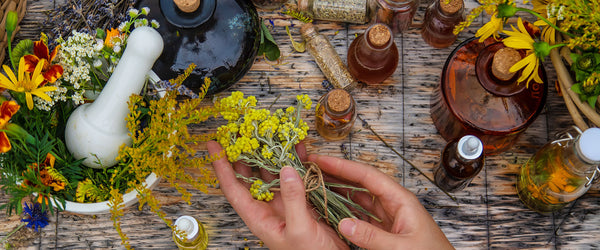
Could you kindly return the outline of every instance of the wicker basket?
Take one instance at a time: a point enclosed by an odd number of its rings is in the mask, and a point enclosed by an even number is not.
[[[563,47],[561,51],[557,49],[553,49],[550,55],[552,63],[556,71],[561,93],[563,97],[568,110],[571,115],[576,126],[584,130],[590,127],[600,127],[600,115],[597,109],[591,107],[588,103],[581,101],[577,93],[571,90],[574,83],[567,65],[566,66],[566,61],[570,61],[569,55],[570,51],[567,47]],[[557,42],[563,39],[558,35]]]
[[[8,43],[7,40],[7,36],[5,28],[6,17],[9,11],[15,11],[18,13],[19,19],[17,24],[22,20],[25,15],[27,2],[26,0],[3,0],[0,6],[0,17],[2,18],[0,24],[0,63],[3,63],[7,53],[7,47]],[[20,27],[19,28],[18,24],[16,30],[12,33],[12,38],[14,38],[15,34],[19,31]]]

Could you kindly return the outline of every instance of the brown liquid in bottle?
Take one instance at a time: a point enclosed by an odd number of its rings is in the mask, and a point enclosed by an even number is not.
[[[397,68],[399,57],[398,51],[393,39],[391,30],[385,24],[376,24],[369,27],[364,34],[357,37],[351,44],[348,51],[348,71],[358,80],[368,84],[375,84],[380,83],[393,74]]]
[[[491,60],[485,60],[499,48],[505,46],[490,37],[480,44],[476,38],[471,38],[457,47],[449,57],[444,67],[439,87],[434,90],[431,101],[431,116],[438,131],[448,141],[467,134],[475,135],[483,141],[486,155],[500,153],[510,148],[517,141],[518,137],[535,119],[541,111],[545,102],[547,90],[547,80],[544,70],[540,67],[539,72],[544,84],[529,82],[529,88],[525,88],[525,83],[516,84],[519,74],[506,81],[502,81],[493,76],[491,72]],[[479,63],[477,63],[479,54],[483,54]]]
[[[448,4],[443,0],[435,0],[428,8],[425,14],[422,30],[421,29],[423,40],[433,47],[438,48],[445,48],[453,44],[457,37],[453,32],[455,26],[460,22],[464,21],[463,0],[451,0]]]
[[[484,166],[484,157],[481,150],[482,144],[475,136],[465,136],[461,141],[469,142],[470,140],[474,140],[478,142],[472,152],[466,152],[468,157],[470,158],[463,157],[465,152],[459,152],[459,147],[464,145],[466,143],[459,143],[458,139],[449,142],[442,152],[441,158],[439,163],[434,170],[434,178],[437,185],[444,190],[448,192],[454,192],[464,189],[481,170]]]
[[[354,100],[348,92],[342,89],[335,89],[321,97],[315,109],[315,113],[316,117],[315,121],[316,125],[316,129],[321,136],[329,140],[337,140],[345,138],[350,133],[357,115],[356,110],[356,104]]]

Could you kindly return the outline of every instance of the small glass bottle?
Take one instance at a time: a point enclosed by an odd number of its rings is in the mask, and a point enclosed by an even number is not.
[[[173,233],[173,238],[179,249],[184,250],[203,250],[207,248],[208,242],[208,236],[202,224],[193,217],[191,216],[180,216],[174,223],[176,229],[182,231],[186,233],[186,237],[184,238],[174,232]]]
[[[421,31],[422,33],[423,40],[433,47],[438,48],[445,48],[453,44],[457,37],[453,32],[454,31],[454,27],[465,19],[464,14],[464,4],[463,0],[450,0],[447,4],[446,0],[435,0],[427,9],[425,15]]]
[[[298,10],[305,12],[313,18],[313,19],[362,24],[369,22],[372,18],[376,6],[369,0],[297,0]]]
[[[345,138],[350,132],[357,116],[356,109],[356,102],[348,92],[342,89],[334,89],[321,97],[315,109],[316,115],[316,128],[321,136],[329,140],[337,140]]]
[[[505,47],[502,42],[490,37],[481,43],[475,38],[471,38],[460,44],[449,56],[443,68],[438,87],[433,90],[431,101],[431,116],[434,124],[441,135],[448,141],[469,134],[475,135],[483,142],[486,155],[497,154],[509,149],[516,143],[519,137],[533,122],[542,111],[547,95],[548,83],[544,69],[541,65],[537,72],[542,80],[541,84],[534,81],[529,82],[528,88],[526,83],[517,83],[521,72],[509,73],[510,67],[524,56],[525,51],[515,51]]]
[[[354,39],[349,48],[348,53],[348,69],[352,75],[359,81],[369,84],[375,84],[380,83],[393,74],[397,68],[399,57],[398,50],[394,42],[392,33],[389,27],[384,24],[377,23],[370,26],[365,32]]]
[[[266,10],[274,10],[280,8],[283,4],[287,2],[289,0],[252,0],[252,4],[253,3],[255,7]]]
[[[380,23],[384,23],[389,26],[392,30],[394,34],[402,33],[409,28],[412,24],[412,20],[415,14],[419,4],[419,0],[377,0],[378,6],[376,17],[376,22]]]
[[[531,209],[540,213],[547,213],[557,210],[586,193],[600,173],[599,165],[600,161],[600,128],[590,128],[581,134],[579,129],[575,128],[570,131],[565,131],[560,138],[545,145],[522,166],[517,181],[517,191],[522,202]]]
[[[476,136],[470,135],[466,135],[458,140],[456,139],[448,143],[442,152],[440,159],[440,161],[434,170],[434,178],[437,186],[448,192],[452,192],[459,191],[465,188],[480,171],[484,166],[485,158],[483,154],[483,144]]]
[[[302,26],[300,31],[303,38],[306,42],[307,49],[314,58],[317,64],[325,76],[335,88],[341,88],[350,91],[354,89],[357,84],[357,82],[349,72],[345,65],[328,39],[324,36],[318,33],[315,26],[311,23],[307,23]]]

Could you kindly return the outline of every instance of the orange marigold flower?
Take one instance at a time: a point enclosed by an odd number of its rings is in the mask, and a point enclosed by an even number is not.
[[[57,79],[61,77],[63,73],[63,67],[57,64],[52,64],[52,62],[56,56],[61,45],[59,45],[50,53],[48,48],[45,42],[41,41],[35,41],[34,44],[34,55],[26,55],[24,56],[26,68],[25,71],[30,73],[34,71],[36,67],[40,60],[44,59],[44,63],[42,69],[42,74],[45,81],[40,85],[43,86],[47,82],[54,83]]]
[[[105,41],[104,42],[107,47],[111,48],[113,47],[115,43],[122,43],[124,35],[120,33],[118,29],[112,28],[111,30],[107,30],[106,35]]]
[[[20,106],[16,102],[11,100],[12,101],[4,101],[0,106],[0,130],[5,130],[8,123],[12,116],[19,110]],[[11,146],[10,142],[6,133],[2,131],[0,134],[0,153],[4,153],[10,151],[12,147]]]

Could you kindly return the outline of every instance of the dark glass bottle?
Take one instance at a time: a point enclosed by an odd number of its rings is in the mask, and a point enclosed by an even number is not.
[[[337,140],[345,138],[350,132],[357,116],[356,109],[356,102],[348,92],[342,89],[334,89],[321,97],[315,109],[316,119],[315,118],[316,129],[321,136],[329,140]]]
[[[212,94],[224,90],[242,78],[252,65],[257,54],[260,42],[260,19],[254,7],[249,1],[241,0],[202,0],[198,9],[189,13],[181,11],[171,0],[140,0],[137,5],[139,9],[147,5],[151,10],[147,18],[157,20],[161,26],[157,29],[163,38],[165,45],[165,49],[155,64],[153,69],[161,79],[172,79],[183,73],[192,62],[197,65],[191,75],[184,81],[184,85],[190,88],[197,93],[203,84],[205,77],[210,77],[212,81],[208,93]]]
[[[452,192],[459,191],[465,188],[480,171],[484,166],[485,158],[483,154],[483,144],[478,138],[472,135],[467,135],[462,138],[453,140],[447,144],[441,154],[440,161],[434,170],[434,178],[437,186],[448,192]]]
[[[370,84],[375,84],[380,83],[393,74],[397,67],[399,58],[399,54],[396,46],[394,42],[392,32],[386,24],[372,24],[363,34],[359,35],[351,44],[348,51],[348,69],[353,76],[358,80]]]
[[[370,0],[298,0],[297,3],[299,10],[309,14],[313,19],[352,23],[363,24],[370,21],[375,11],[376,7]]]
[[[565,131],[560,138],[545,145],[522,166],[517,181],[517,191],[522,202],[531,209],[540,213],[548,213],[559,209],[586,193],[600,173],[600,132],[600,128],[589,128],[585,132],[577,131]]]
[[[457,37],[453,32],[455,26],[464,20],[464,4],[463,0],[451,0],[447,4],[445,0],[435,0],[427,9],[425,15],[421,31],[422,33],[423,40],[433,47],[438,48],[445,48],[453,44]]]
[[[517,140],[519,136],[537,117],[542,110],[546,99],[548,85],[544,69],[540,65],[539,72],[540,76],[544,83],[540,84],[532,81],[527,89],[525,83],[517,84],[518,73],[506,80],[502,80],[492,73],[492,59],[497,51],[505,47],[502,42],[498,42],[493,38],[488,38],[481,44],[477,38],[471,38],[459,45],[451,54],[444,65],[439,86],[433,92],[431,102],[431,116],[438,131],[448,141],[469,134],[474,135],[481,139],[484,145],[486,155],[500,153],[510,148]]]
[[[376,17],[376,22],[385,24],[389,26],[392,30],[394,34],[401,33],[409,29],[412,24],[412,20],[415,14],[419,4],[419,0],[377,0],[378,6]]]

